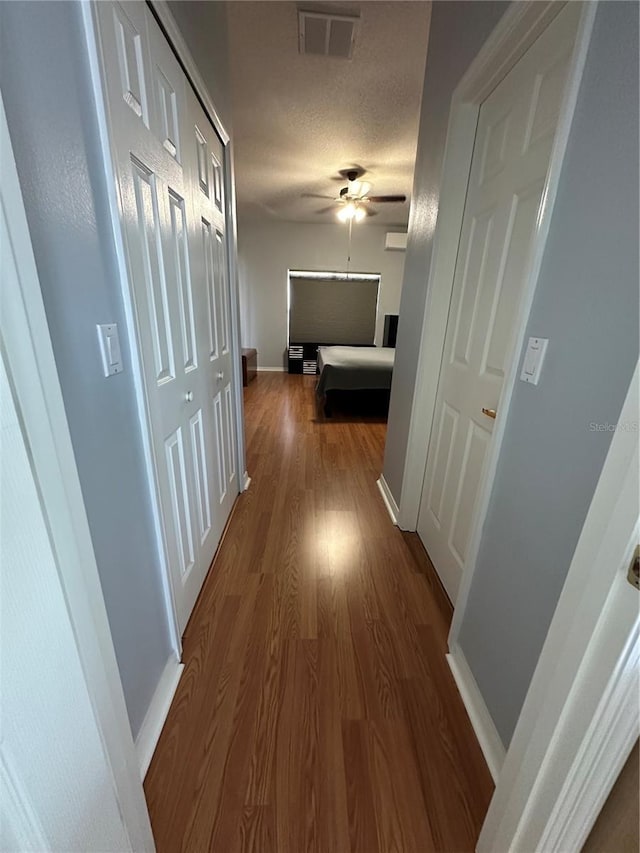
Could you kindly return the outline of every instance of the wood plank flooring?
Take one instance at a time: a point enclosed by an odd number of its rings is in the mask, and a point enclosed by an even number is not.
[[[472,851],[493,790],[492,781],[444,657],[451,611],[418,538],[392,526],[375,483],[381,470],[386,426],[381,420],[325,419],[315,409],[313,377],[261,374],[245,391],[250,490],[241,495],[184,637],[185,669],[144,785],[159,853],[235,853],[414,853]]]

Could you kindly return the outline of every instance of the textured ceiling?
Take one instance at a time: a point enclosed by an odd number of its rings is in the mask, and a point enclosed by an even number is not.
[[[330,199],[304,198],[305,194],[337,196],[345,181],[337,180],[339,170],[357,165],[366,169],[365,179],[372,183],[371,195],[406,194],[407,203],[370,205],[378,214],[365,220],[376,225],[407,225],[428,34],[429,5],[426,1],[341,3],[243,2],[228,2],[235,164],[239,217],[243,219],[264,219],[319,223],[335,223],[335,209],[321,211],[332,203]],[[352,60],[299,54],[297,8],[360,15]]]

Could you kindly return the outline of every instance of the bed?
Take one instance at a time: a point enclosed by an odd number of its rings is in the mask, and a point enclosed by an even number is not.
[[[320,346],[318,350],[318,368],[320,376],[316,389],[318,396],[323,398],[325,414],[330,415],[329,394],[337,392],[381,391],[386,392],[390,390],[394,363],[395,349],[390,347],[346,346]]]

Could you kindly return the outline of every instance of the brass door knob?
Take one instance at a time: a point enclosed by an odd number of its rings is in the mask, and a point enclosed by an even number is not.
[[[482,409],[482,413],[489,417],[493,419],[495,419],[497,413],[495,409],[492,409],[483,407]]]

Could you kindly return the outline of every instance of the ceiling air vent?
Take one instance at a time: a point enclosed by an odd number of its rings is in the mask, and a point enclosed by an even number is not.
[[[310,54],[330,56],[350,59],[352,54],[358,17],[348,16],[298,10],[299,28],[299,50],[301,54]]]

